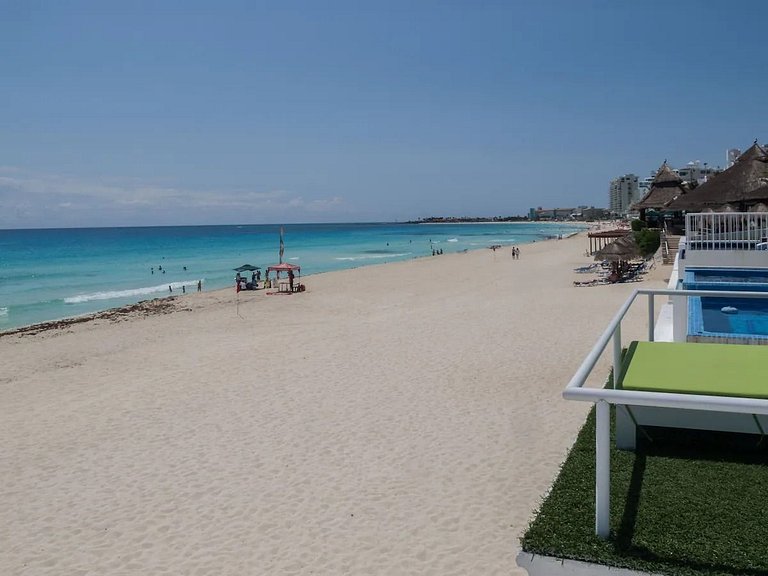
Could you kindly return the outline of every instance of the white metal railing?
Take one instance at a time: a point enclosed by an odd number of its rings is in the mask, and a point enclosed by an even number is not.
[[[568,384],[562,395],[567,400],[589,401],[596,404],[596,502],[595,529],[598,536],[605,538],[609,536],[610,480],[610,404],[641,406],[768,415],[768,400],[690,394],[647,392],[616,389],[616,381],[621,371],[622,349],[621,322],[639,294],[648,296],[648,341],[654,341],[654,296],[700,296],[713,297],[768,298],[768,292],[712,291],[694,290],[636,289],[611,321]],[[614,389],[584,388],[586,381],[612,339]]]
[[[732,213],[700,213],[686,214],[686,235],[689,241],[687,250],[743,250],[753,249],[757,243],[765,242],[768,237],[768,213],[762,212],[734,212]]]

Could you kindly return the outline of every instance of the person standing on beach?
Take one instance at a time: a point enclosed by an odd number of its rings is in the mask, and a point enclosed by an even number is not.
[[[170,285],[168,286],[169,290],[169,293],[172,293],[173,289],[172,291],[172,286]]]
[[[202,291],[202,281],[200,280],[198,280],[197,285],[197,291],[200,292]]]

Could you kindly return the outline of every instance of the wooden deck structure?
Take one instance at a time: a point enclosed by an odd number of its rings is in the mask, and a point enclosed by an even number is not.
[[[588,233],[589,247],[589,255],[591,256],[595,253],[614,241],[631,233],[631,229],[616,229],[607,231],[591,232]]]

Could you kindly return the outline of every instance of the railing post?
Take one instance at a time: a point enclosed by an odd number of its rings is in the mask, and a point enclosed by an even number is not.
[[[595,530],[598,537],[607,539],[610,532],[610,404],[602,399],[596,403],[596,480],[595,503]]]
[[[654,296],[651,292],[648,296],[648,315],[649,327],[648,338],[650,342],[654,342],[654,333],[655,329],[654,322]]]
[[[621,369],[621,355],[622,351],[621,332],[621,323],[619,323],[614,331],[613,340],[613,389],[617,387],[619,377]]]

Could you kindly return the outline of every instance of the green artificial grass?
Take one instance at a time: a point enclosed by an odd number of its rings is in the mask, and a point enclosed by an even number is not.
[[[650,440],[639,440],[636,453],[611,449],[611,534],[608,540],[601,540],[594,533],[595,465],[595,412],[593,408],[552,488],[521,540],[523,550],[530,553],[577,560],[661,574],[688,575],[726,575],[755,576],[768,574],[768,438],[762,443],[759,436],[646,427]]]

